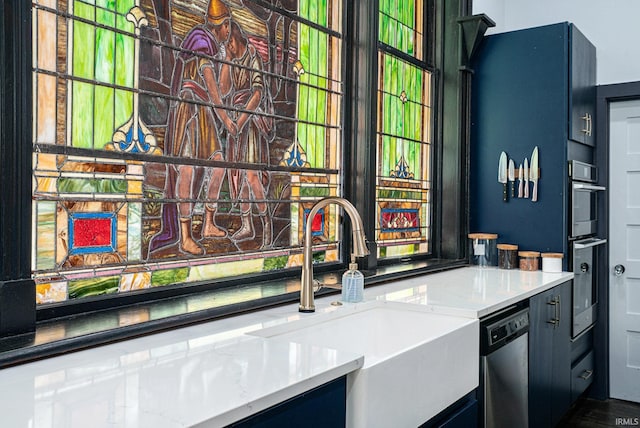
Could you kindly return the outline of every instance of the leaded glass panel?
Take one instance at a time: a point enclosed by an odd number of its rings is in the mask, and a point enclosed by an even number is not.
[[[419,60],[424,60],[424,11],[423,0],[379,0],[379,39],[382,43],[395,48],[402,52],[414,57]]]
[[[88,297],[206,281],[292,268],[300,264],[299,246],[305,221],[313,221],[316,262],[329,262],[341,259],[338,243],[341,233],[337,209],[331,207],[309,220],[306,215],[314,202],[325,196],[341,196],[342,89],[342,3],[338,0],[287,0],[273,1],[227,0],[40,0],[33,5],[34,43],[34,160],[33,183],[34,236],[33,263],[38,303],[66,302]]]
[[[430,210],[431,178],[430,155],[432,149],[431,134],[432,109],[431,96],[431,72],[395,56],[380,52],[379,58],[378,118],[377,135],[377,161],[378,167],[376,189],[377,201],[376,236],[379,258],[388,258],[430,253]]]

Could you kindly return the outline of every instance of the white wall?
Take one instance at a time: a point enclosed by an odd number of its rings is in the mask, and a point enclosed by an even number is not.
[[[486,34],[502,32],[566,21],[574,23],[587,38],[595,45],[597,52],[597,84],[607,84],[640,81],[640,1],[635,0],[474,0],[473,14],[485,13],[496,22],[496,27],[489,29]]]

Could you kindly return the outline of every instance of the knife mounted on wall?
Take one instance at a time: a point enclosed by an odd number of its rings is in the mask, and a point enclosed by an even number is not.
[[[515,165],[513,159],[509,159],[508,166],[508,179],[511,183],[511,198],[515,198]]]
[[[529,198],[529,167],[528,158],[525,158],[524,163],[524,198]]]
[[[533,183],[532,199],[531,197],[532,202],[536,202],[538,198],[538,190],[539,170],[538,151],[538,147],[536,146],[533,151],[531,159],[530,178]]]
[[[500,156],[499,160],[498,173],[498,182],[503,183],[503,201],[507,202],[507,154],[503,151]]]

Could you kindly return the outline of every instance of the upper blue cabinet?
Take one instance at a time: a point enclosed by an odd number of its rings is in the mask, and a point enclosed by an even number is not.
[[[568,216],[567,199],[569,158],[593,164],[595,88],[595,48],[572,24],[566,22],[556,24],[491,35],[484,38],[475,57],[472,91],[472,114],[470,156],[470,232],[498,233],[500,243],[518,244],[521,250],[565,253],[565,269],[568,256]],[[533,151],[537,147],[539,181],[537,185],[537,203],[530,198],[518,198],[518,186],[519,166],[531,166]],[[503,151],[514,163],[516,181],[508,181],[509,193],[508,201],[503,201],[503,185],[498,179],[499,159]],[[529,182],[529,190],[533,191],[533,185]]]
[[[569,25],[570,63],[570,91],[569,95],[570,107],[570,139],[591,146],[595,146],[595,111],[596,89],[596,50],[593,44],[573,25]]]

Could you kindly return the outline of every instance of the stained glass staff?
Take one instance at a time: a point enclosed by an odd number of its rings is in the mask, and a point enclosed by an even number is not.
[[[140,29],[144,26],[148,25],[148,20],[143,10],[137,6],[133,6],[126,15],[126,19],[133,24],[135,29],[134,54],[133,105],[133,112],[131,118],[114,132],[111,143],[106,145],[106,149],[120,152],[137,153],[162,154],[162,150],[157,147],[155,135],[148,129],[139,116],[139,71]]]

